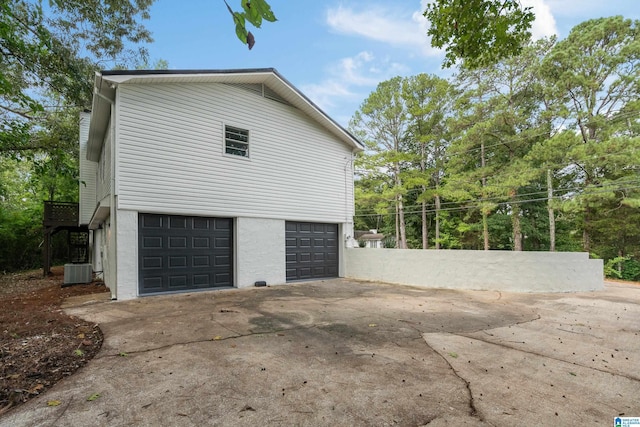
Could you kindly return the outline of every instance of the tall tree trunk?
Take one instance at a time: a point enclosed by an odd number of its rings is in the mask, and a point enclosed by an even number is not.
[[[395,210],[396,208],[395,217],[395,248],[399,248],[400,243],[399,222],[399,205],[397,197],[396,196],[395,205]]]
[[[520,207],[515,203],[512,207],[512,220],[513,234],[514,244],[513,251],[523,251],[523,243],[521,227],[520,216]]]
[[[484,250],[487,251],[490,249],[489,242],[488,219],[488,214],[487,214],[485,209],[483,208],[482,214],[483,234],[483,242]]]
[[[424,249],[428,249],[428,232],[427,221],[426,202],[422,201],[421,205],[422,211],[422,248]],[[423,190],[424,192],[424,188],[423,186]]]
[[[488,213],[485,207],[482,207],[483,238],[484,250],[486,251],[490,249],[489,242],[488,219]],[[485,165],[486,167],[485,147],[484,140],[481,143],[481,155],[482,181],[483,195],[482,193],[483,202],[486,197],[485,186],[486,188]]]
[[[553,186],[552,173],[551,169],[547,169],[547,179],[548,201],[549,225],[549,239],[550,243],[549,247],[549,251],[554,252],[556,249],[556,232],[555,215],[554,210],[552,206],[553,194]]]
[[[422,201],[421,206],[422,214],[421,218],[422,224],[422,249],[428,249],[428,231],[426,205],[426,201]],[[426,171],[425,156],[425,144],[421,144],[421,154],[420,167],[421,173],[424,177]],[[422,188],[423,194],[426,190],[426,186],[423,185]]]
[[[585,211],[583,225],[583,250],[588,253],[592,252],[591,251],[591,241],[590,230],[591,216],[592,212],[591,207],[587,201],[587,206],[585,207]],[[591,181],[590,177],[588,174],[584,186],[586,189],[590,185]]]
[[[403,200],[402,195],[399,195],[399,215],[400,237],[400,243],[399,247],[402,249],[407,249],[406,234],[406,228],[405,224],[404,213]]]
[[[396,196],[398,217],[397,225],[398,224],[397,228],[399,228],[399,235],[398,248],[405,249],[407,248],[406,237],[406,228],[404,214],[403,199],[402,194],[398,193]],[[394,174],[396,191],[399,191],[402,187],[402,182],[400,176],[400,167],[399,163],[395,163],[395,169]]]
[[[436,193],[435,198],[435,249],[438,250],[440,249],[440,214],[441,202],[440,195]]]
[[[511,201],[515,202],[511,204],[512,217],[513,239],[514,243],[513,250],[516,251],[523,251],[522,238],[522,234],[520,218],[520,214],[521,210],[516,198],[517,198],[517,192],[514,188],[510,192]]]
[[[588,205],[585,210],[584,224],[583,233],[583,250],[588,253],[590,253],[591,245],[591,239],[589,231],[590,224],[591,218],[591,209]]]

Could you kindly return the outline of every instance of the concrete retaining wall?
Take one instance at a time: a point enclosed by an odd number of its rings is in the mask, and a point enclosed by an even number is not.
[[[522,292],[562,292],[587,291],[603,289],[603,261],[588,259],[588,253],[487,251],[452,250],[382,249],[348,248],[345,250],[346,264],[346,277],[357,279],[435,288],[509,291]]]

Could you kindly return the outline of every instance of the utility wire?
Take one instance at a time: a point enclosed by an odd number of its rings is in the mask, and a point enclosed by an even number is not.
[[[465,211],[479,209],[483,206],[479,205],[471,205],[469,206],[463,206],[448,208],[442,208],[438,210],[434,209],[427,209],[426,213],[445,212]],[[543,201],[548,201],[549,197],[539,198],[523,200],[508,201],[495,203],[494,204],[498,206],[502,206],[518,204],[525,204]],[[389,210],[387,213],[357,214],[353,217],[368,217],[384,215],[395,215],[395,207],[393,211]],[[584,193],[576,194],[573,198],[578,198],[588,196],[595,194],[607,193],[612,190],[607,190],[605,191],[591,191]],[[627,190],[640,189],[640,185],[634,186],[619,188],[616,190]],[[422,210],[416,211],[406,211],[405,209],[404,214],[411,214],[422,213]],[[563,196],[554,196],[550,199],[558,200],[562,200]],[[473,202],[483,202],[483,200],[476,200]]]
[[[640,179],[631,179],[619,181],[599,184],[586,187],[574,186],[576,187],[566,187],[556,188],[552,190],[555,193],[578,191],[582,190],[588,192],[590,188],[604,188],[613,187],[609,191],[614,191],[620,189],[620,185],[630,185],[640,184]],[[532,196],[540,194],[548,194],[548,189],[540,190],[540,191],[525,193],[519,193],[515,195],[519,197],[528,196]],[[478,200],[464,200],[462,201],[452,201],[442,202],[441,205],[459,204],[473,202]],[[501,200],[506,196],[494,196],[481,199],[484,201]],[[406,208],[422,207],[421,203],[414,205],[405,205]],[[392,202],[395,199],[387,199],[388,202]],[[369,209],[366,211],[374,211],[374,209]]]

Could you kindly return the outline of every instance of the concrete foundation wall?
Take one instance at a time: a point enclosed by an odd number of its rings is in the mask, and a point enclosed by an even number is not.
[[[346,277],[350,278],[435,288],[506,291],[525,292],[561,292],[598,290],[603,288],[603,260],[590,260],[587,253],[568,253],[493,251],[385,249],[346,248],[345,252],[346,264]]]
[[[236,276],[235,284],[239,288],[254,286],[256,281],[266,281],[268,285],[282,284],[286,282],[285,254],[285,220],[250,218],[236,218],[235,254],[236,258],[235,268]]]
[[[117,300],[126,300],[136,298],[138,294],[138,212],[118,209],[117,212],[117,262],[116,266],[117,296]]]

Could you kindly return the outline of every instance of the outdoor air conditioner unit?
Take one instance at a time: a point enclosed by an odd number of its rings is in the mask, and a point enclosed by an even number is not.
[[[88,263],[82,264],[64,264],[64,285],[75,284],[84,284],[92,282],[92,265]]]

